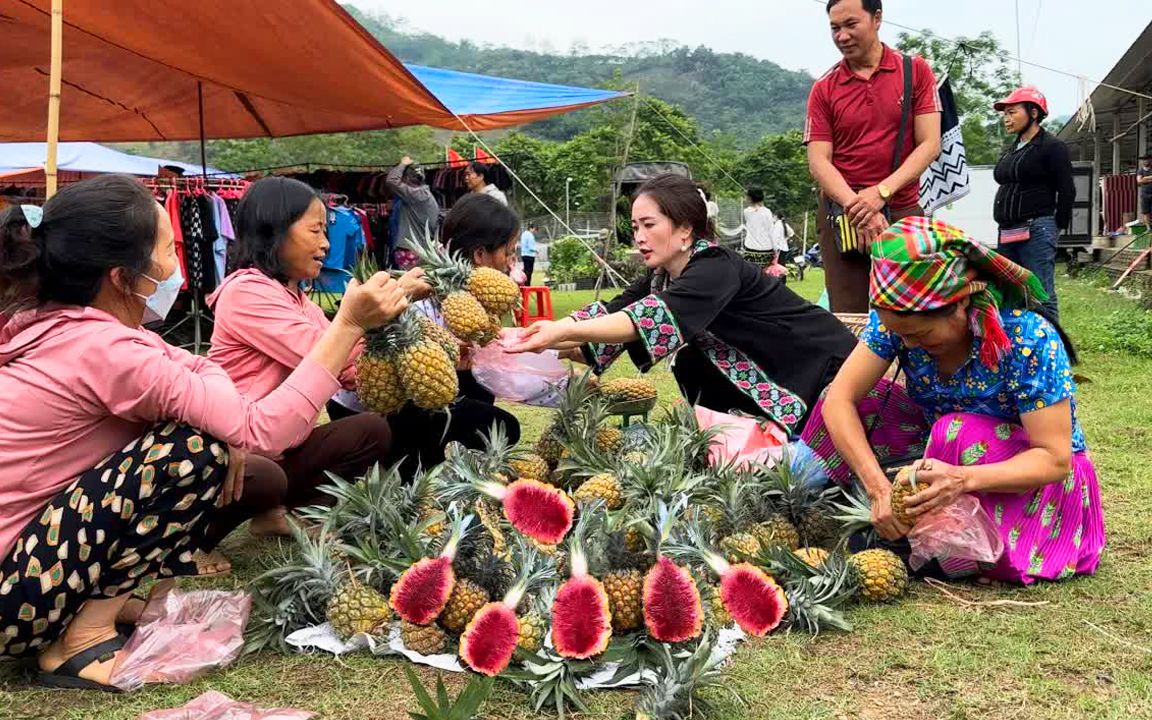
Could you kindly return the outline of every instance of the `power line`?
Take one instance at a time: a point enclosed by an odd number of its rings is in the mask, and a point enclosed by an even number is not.
[[[1064,70],[1048,66],[1005,53],[1004,57],[1009,60],[1014,60],[1021,64],[1097,85],[1134,96],[1152,100],[1152,95],[1113,85],[1100,80],[1096,80]],[[965,47],[965,42],[940,35],[931,30],[915,28],[895,22],[885,18],[884,23],[920,36],[939,40],[945,43],[961,48]],[[826,6],[826,0],[811,0],[822,6]]]
[[[726,168],[689,137],[682,132],[679,127],[668,118],[663,113],[651,98],[646,98],[651,108],[678,134],[695,149],[707,160],[716,167],[734,184],[736,188],[743,190],[744,186],[730,174]]]

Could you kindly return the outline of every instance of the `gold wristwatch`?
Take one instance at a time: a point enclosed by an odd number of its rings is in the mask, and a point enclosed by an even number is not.
[[[885,184],[881,183],[877,187],[878,192],[881,198],[887,203],[890,199],[893,193],[891,189]]]

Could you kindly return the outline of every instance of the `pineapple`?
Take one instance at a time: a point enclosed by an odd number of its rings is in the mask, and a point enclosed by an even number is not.
[[[447,649],[448,637],[444,630],[435,624],[423,626],[406,621],[402,621],[401,628],[401,640],[407,649],[422,655],[434,655],[443,653]]]
[[[401,409],[408,400],[407,392],[401,380],[397,366],[392,360],[374,355],[369,350],[357,362],[357,394],[362,404],[371,411],[385,415],[393,414]]]
[[[590,503],[598,500],[602,501],[608,510],[618,510],[623,506],[624,502],[620,480],[613,473],[600,473],[586,480],[573,494],[573,499],[579,503]]]
[[[908,466],[899,470],[893,482],[890,500],[892,513],[903,526],[910,528],[914,526],[916,518],[908,514],[906,506],[906,499],[919,491],[912,468]]]
[[[686,648],[673,651],[669,645],[661,645],[661,664],[654,669],[656,679],[639,695],[635,716],[636,720],[681,720],[689,718],[705,718],[714,716],[717,710],[710,697],[723,686],[724,677],[720,669],[723,657],[714,655],[716,636],[709,632],[703,637],[695,648]]]
[[[419,319],[420,326],[425,338],[433,341],[440,345],[448,355],[454,365],[458,365],[460,361],[460,347],[458,339],[426,315],[420,314]]]
[[[830,554],[827,550],[820,548],[813,548],[805,547],[794,551],[795,556],[810,566],[817,568],[822,567],[828,559]]]
[[[802,461],[794,460],[791,450],[786,449],[781,460],[764,473],[761,514],[781,513],[796,529],[799,541],[793,548],[801,545],[812,547],[831,547],[835,545],[838,532],[838,524],[832,516],[832,498],[840,493],[839,488],[827,487],[817,479],[823,468],[815,458]]]
[[[850,556],[849,561],[856,571],[859,581],[859,593],[861,598],[869,602],[887,602],[900,597],[907,591],[909,584],[908,574],[903,562],[895,553],[882,549],[873,549],[860,552]]]
[[[467,282],[467,290],[475,297],[488,313],[498,316],[506,315],[518,306],[520,302],[520,291],[518,286],[505,274],[490,268],[474,268]]]
[[[608,596],[613,629],[617,632],[629,632],[639,629],[643,623],[643,586],[644,576],[638,569],[614,570],[604,575],[603,584]]]
[[[549,463],[540,455],[533,453],[525,453],[520,456],[509,461],[510,468],[516,476],[545,482],[549,481],[550,472]]]
[[[454,401],[459,391],[458,379],[455,365],[442,347],[433,341],[424,340],[400,352],[397,360],[400,378],[415,404],[423,409],[438,409],[446,407]]]
[[[474,614],[491,599],[487,591],[475,582],[466,578],[461,578],[457,580],[447,605],[439,619],[444,628],[453,633],[457,634],[462,633]]]
[[[596,449],[605,455],[614,456],[619,453],[623,445],[623,436],[622,432],[619,428],[611,427],[601,427],[596,431],[595,442]]]
[[[737,533],[723,537],[720,542],[720,547],[729,562],[734,564],[744,562],[760,553],[762,544],[757,534],[750,533]]]
[[[636,378],[620,378],[603,383],[600,387],[600,394],[610,403],[630,402],[648,399],[656,398],[658,393],[655,385],[648,380]]]
[[[543,645],[543,641],[547,630],[547,624],[543,615],[536,611],[532,611],[519,617],[519,633],[517,643],[518,648],[528,653],[533,654],[539,651]]]
[[[490,340],[491,330],[491,321],[481,305],[470,293],[458,291],[450,294],[442,300],[440,308],[447,328],[457,337],[467,342],[475,342],[483,344]]]
[[[562,398],[550,426],[543,432],[535,446],[536,453],[546,460],[553,469],[561,460],[567,445],[577,433],[579,423],[594,395],[592,383],[593,374],[589,371],[581,375],[570,376]]]
[[[378,635],[385,631],[391,618],[391,613],[388,603],[388,598],[375,590],[352,580],[343,584],[332,597],[327,607],[327,618],[341,639],[347,640],[358,634]]]
[[[625,532],[625,545],[627,550],[632,553],[642,553],[646,551],[647,545],[643,532],[636,526],[629,526]]]
[[[535,451],[537,455],[545,460],[551,467],[555,467],[559,462],[563,453],[564,449],[563,441],[560,436],[560,428],[559,423],[554,423],[542,433],[535,446]]]
[[[793,550],[799,547],[801,543],[800,535],[795,525],[783,514],[776,514],[771,516],[766,520],[755,525],[751,531],[762,546],[781,545]]]
[[[409,309],[388,325],[368,332],[365,337],[365,350],[357,361],[357,389],[361,400],[370,410],[384,414],[396,412],[409,397],[422,408],[435,409],[446,407],[454,400],[458,392],[456,364],[442,346],[423,332],[419,310]]]
[[[729,627],[734,624],[732,616],[724,606],[719,587],[708,584],[702,594],[704,596],[707,613],[707,623],[709,628],[717,630]]]

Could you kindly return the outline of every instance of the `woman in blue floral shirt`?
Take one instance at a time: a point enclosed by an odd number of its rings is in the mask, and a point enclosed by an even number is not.
[[[837,450],[866,488],[872,500],[874,527],[889,541],[908,533],[890,511],[890,487],[870,444],[856,406],[896,359],[907,374],[907,395],[923,413],[927,447],[916,479],[927,486],[908,500],[911,515],[919,516],[947,505],[966,492],[975,495],[999,529],[1006,548],[998,564],[978,569],[992,578],[1026,584],[1038,579],[1053,580],[1096,571],[1106,539],[1098,482],[1077,415],[1070,345],[1057,326],[1032,309],[1046,294],[1033,274],[978,244],[956,228],[924,218],[909,218],[893,226],[872,246],[871,319],[858,347],[833,381],[823,405],[822,416]],[[945,564],[945,572],[964,571]]]

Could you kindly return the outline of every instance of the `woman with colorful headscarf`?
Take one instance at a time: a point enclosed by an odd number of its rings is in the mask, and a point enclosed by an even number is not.
[[[858,407],[896,359],[907,375],[907,396],[923,413],[922,438],[927,444],[916,480],[927,486],[908,500],[911,515],[918,517],[944,507],[966,492],[976,496],[1001,533],[1006,549],[997,565],[978,569],[994,579],[1028,584],[1038,579],[1054,580],[1095,571],[1106,539],[1098,483],[1077,416],[1070,344],[1056,325],[1034,310],[1047,297],[1036,276],[946,224],[916,216],[894,225],[872,245],[871,320],[858,345],[828,390],[821,414],[838,453],[864,485],[873,503],[873,524],[884,539],[896,540],[908,532],[890,512],[891,486],[869,440]]]

